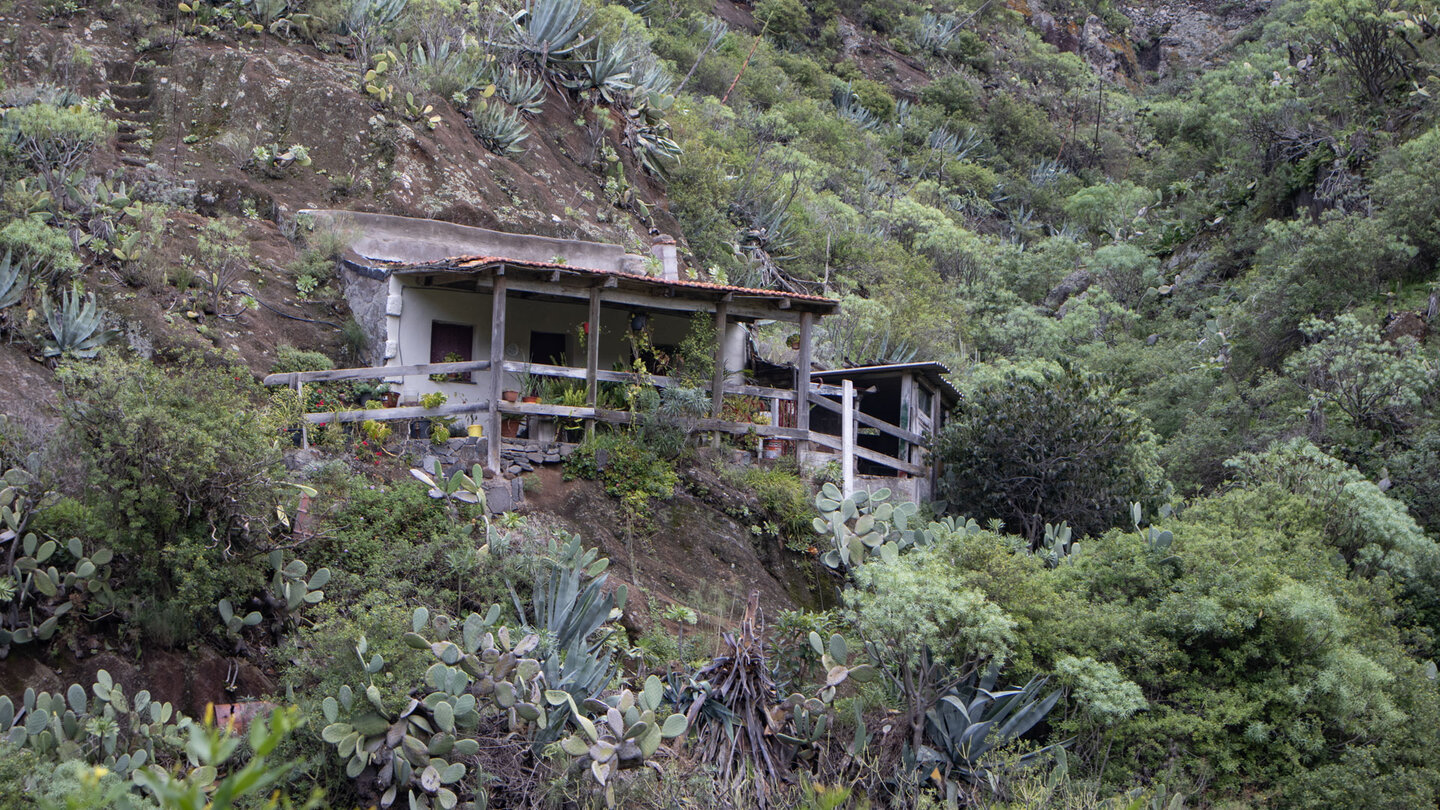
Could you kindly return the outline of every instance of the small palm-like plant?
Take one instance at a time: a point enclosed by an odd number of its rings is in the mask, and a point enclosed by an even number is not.
[[[55,307],[49,298],[42,295],[42,311],[52,336],[44,341],[43,354],[46,358],[67,356],[87,359],[95,357],[106,343],[114,337],[116,331],[104,328],[103,313],[95,301],[93,293],[83,295],[78,283],[69,292],[61,294],[60,307]]]
[[[590,20],[592,13],[582,5],[581,0],[530,0],[524,9],[512,18],[512,35],[518,48],[525,54],[537,57],[542,64],[547,64],[557,58],[567,56],[592,41],[594,37],[582,37],[581,33]]]

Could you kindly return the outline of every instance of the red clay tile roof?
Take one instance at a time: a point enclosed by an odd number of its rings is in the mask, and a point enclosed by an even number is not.
[[[393,266],[391,271],[409,274],[427,271],[462,270],[478,270],[485,267],[502,264],[540,269],[552,269],[598,276],[609,276],[638,281],[658,286],[678,287],[744,295],[778,298],[838,306],[839,301],[821,296],[777,290],[772,290],[725,285],[685,279],[675,280],[557,263],[519,260],[490,256],[459,256],[431,262]]]

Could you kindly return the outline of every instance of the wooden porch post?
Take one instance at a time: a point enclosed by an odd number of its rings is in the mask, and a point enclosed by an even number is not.
[[[933,392],[930,409],[930,414],[932,445],[939,437],[944,416],[941,387],[937,386]],[[929,469],[929,479],[932,498],[936,497],[938,486],[939,465],[938,456],[931,450],[924,453],[923,462]]]
[[[842,430],[841,437],[842,493],[847,498],[854,494],[855,486],[855,424],[854,401],[854,382],[845,378],[842,382],[842,407],[841,412]]]
[[[298,400],[302,403],[301,410],[304,411],[304,402],[303,387],[298,373],[293,376],[293,385]],[[309,450],[308,431],[308,421],[302,420],[301,427],[301,450]]]
[[[598,382],[599,344],[601,334],[600,321],[601,299],[601,287],[591,289],[587,324],[586,391],[586,404],[592,408],[596,407],[598,400]],[[595,424],[594,418],[585,420],[585,435],[587,440],[594,436]]]
[[[900,410],[897,425],[905,430],[913,432],[916,415],[917,387],[915,378],[913,373],[908,372],[902,375],[901,384]],[[897,442],[897,450],[896,457],[906,461],[914,462],[911,444],[900,438]],[[908,476],[902,471],[896,471],[896,478],[903,479]]]
[[[796,443],[796,461],[805,464],[812,448],[807,436],[810,428],[810,412],[809,393],[811,378],[811,335],[814,317],[812,312],[801,312],[799,323],[799,331],[800,347],[796,365],[797,369],[795,384],[796,402],[796,426],[807,438]]]
[[[728,304],[722,301],[716,304],[715,317],[716,344],[714,358],[714,369],[712,383],[712,402],[711,417],[717,419],[721,417],[726,379],[725,358],[726,332],[728,324]],[[719,449],[721,432],[715,431],[712,436],[712,448]]]
[[[503,365],[506,333],[506,281],[503,265],[496,269],[492,286],[492,311],[490,345],[490,404],[487,446],[487,466],[498,475],[500,474],[502,433],[501,427],[503,416],[499,408],[505,377]]]

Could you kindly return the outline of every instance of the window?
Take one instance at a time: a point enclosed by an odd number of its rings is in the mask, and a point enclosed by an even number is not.
[[[430,350],[430,363],[453,362],[465,362],[473,359],[474,327],[469,325],[432,322]],[[472,376],[468,373],[446,375],[447,382],[472,382]]]
[[[563,333],[532,331],[530,338],[530,362],[539,364],[556,365],[565,365],[566,357],[567,335]]]

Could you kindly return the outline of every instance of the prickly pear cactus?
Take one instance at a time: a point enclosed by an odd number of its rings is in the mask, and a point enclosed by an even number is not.
[[[829,541],[829,547],[821,556],[822,561],[831,568],[846,570],[874,559],[891,562],[896,560],[902,551],[914,545],[928,545],[934,540],[930,528],[913,526],[919,506],[911,502],[889,503],[891,492],[887,487],[870,494],[861,490],[846,499],[834,484],[828,482],[816,496],[815,505],[821,516],[813,520],[814,530]]]
[[[113,607],[114,597],[108,585],[112,552],[105,548],[87,554],[84,544],[76,537],[64,542],[43,538],[26,528],[45,495],[34,495],[36,482],[32,474],[13,468],[0,477],[0,550],[0,559],[14,559],[13,565],[0,572],[0,659],[7,655],[11,645],[50,640],[54,636],[61,618],[80,604],[92,602],[104,608]]]

